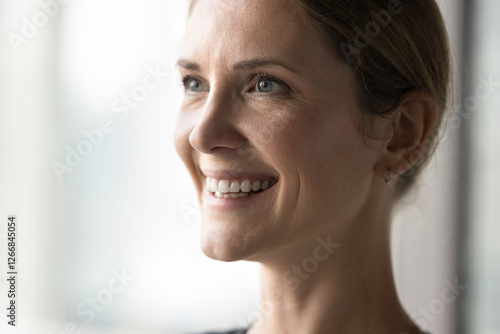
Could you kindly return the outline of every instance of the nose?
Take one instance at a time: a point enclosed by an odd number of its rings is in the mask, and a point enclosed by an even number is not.
[[[243,134],[239,130],[237,104],[234,99],[228,96],[218,95],[212,91],[207,99],[200,116],[191,132],[189,136],[189,141],[193,148],[202,153],[212,153],[218,149],[237,149],[243,145],[247,140]]]

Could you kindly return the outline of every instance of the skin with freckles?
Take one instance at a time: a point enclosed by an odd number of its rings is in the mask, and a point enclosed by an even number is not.
[[[190,172],[199,196],[202,212],[201,248],[208,257],[224,261],[248,260],[261,262],[263,300],[272,310],[250,329],[249,333],[421,333],[402,309],[395,290],[390,257],[390,217],[393,200],[391,189],[385,182],[387,168],[391,167],[395,178],[408,167],[397,165],[402,157],[415,151],[428,135],[426,124],[433,124],[433,101],[426,95],[410,94],[403,99],[400,109],[396,116],[373,122],[377,138],[364,136],[357,121],[360,111],[353,74],[345,64],[341,63],[319,34],[314,34],[296,10],[277,1],[198,0],[191,13],[178,65],[185,87],[185,98],[179,114],[175,136],[176,149]],[[213,196],[206,188],[204,170],[236,175],[271,176],[279,180],[274,186],[247,202],[229,207],[213,205]],[[293,284],[284,274],[313,255],[319,239],[330,239],[341,246],[309,274],[296,276]]]

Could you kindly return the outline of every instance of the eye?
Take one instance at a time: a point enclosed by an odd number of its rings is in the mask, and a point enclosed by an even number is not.
[[[207,91],[209,90],[207,85],[200,80],[196,78],[189,76],[187,76],[182,79],[183,83],[186,90],[192,93],[197,93]]]
[[[189,84],[189,89],[194,92],[201,92],[203,90],[203,86],[202,83],[195,79],[192,79]]]
[[[270,93],[277,90],[283,90],[283,87],[278,83],[269,78],[263,78],[258,81],[257,86],[258,91],[262,93]]]
[[[254,88],[256,92],[262,93],[264,94],[293,92],[287,84],[280,80],[269,75],[262,73],[258,73],[256,74],[252,74],[251,80],[255,82],[256,81]]]

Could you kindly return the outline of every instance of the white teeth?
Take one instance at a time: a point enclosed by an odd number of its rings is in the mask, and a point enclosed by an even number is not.
[[[238,181],[234,181],[231,183],[230,192],[233,193],[238,193],[240,190],[240,185]]]
[[[253,191],[257,191],[261,189],[261,182],[259,181],[255,181],[252,185],[252,189]]]
[[[210,191],[213,192],[217,192],[218,190],[218,181],[215,179],[211,179],[210,186]]]
[[[229,181],[227,180],[220,180],[218,184],[218,191],[222,193],[228,193],[230,189],[229,188]]]
[[[219,192],[215,192],[215,197],[220,198],[226,198],[224,199],[231,198],[238,198],[247,197],[250,195],[247,193],[229,194],[224,194]]]
[[[247,193],[245,192],[249,192],[251,189],[251,184],[249,180],[246,180],[242,182],[241,187],[241,191]]]
[[[209,191],[215,193],[215,196],[221,198],[232,198],[245,197],[249,195],[248,193],[252,190],[256,192],[260,190],[266,190],[277,182],[277,180],[273,180],[270,184],[270,181],[266,181],[262,182],[258,180],[253,182],[253,185],[250,180],[244,180],[241,184],[237,181],[222,180],[218,180],[208,177],[206,179],[206,186]]]

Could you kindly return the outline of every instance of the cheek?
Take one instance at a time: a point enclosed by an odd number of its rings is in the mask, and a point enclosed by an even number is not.
[[[242,118],[238,122],[242,132],[246,134],[254,146],[263,148],[264,152],[275,146],[284,136],[288,136],[289,134],[287,130],[292,126],[298,114],[294,109],[289,107],[285,104],[278,106],[274,104],[267,104],[261,101],[260,105],[252,105],[242,113],[250,115],[250,117]]]
[[[194,127],[192,120],[190,120],[181,112],[178,117],[174,133],[174,142],[176,150],[178,154],[189,169],[192,163],[192,147],[189,141],[189,136],[191,132]]]
[[[337,217],[349,215],[347,208],[356,206],[363,193],[367,191],[372,174],[375,154],[365,145],[363,137],[356,128],[354,121],[348,112],[342,113],[337,109],[327,117],[310,117],[309,115],[321,115],[313,110],[306,116],[302,113],[297,117],[291,120],[283,130],[275,136],[272,147],[275,160],[282,168],[288,170],[293,176],[292,180],[298,178],[300,182],[299,202],[304,204],[304,208],[313,209],[319,213],[333,209],[341,209],[345,211]]]
[[[355,184],[367,180],[372,162],[368,151],[368,147],[364,143],[362,135],[357,131],[350,119],[345,119],[339,122],[325,123],[325,127],[318,131],[317,137],[317,141],[309,143],[308,157],[313,169],[312,171],[324,186],[329,184],[336,188],[334,193],[344,193],[346,196],[350,189],[356,188]]]

